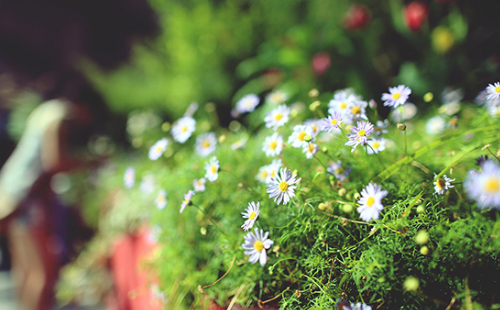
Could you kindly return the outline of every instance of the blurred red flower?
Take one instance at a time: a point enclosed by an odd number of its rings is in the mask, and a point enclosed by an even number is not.
[[[408,28],[412,31],[418,31],[427,20],[428,16],[428,7],[423,2],[419,1],[415,1],[410,3],[405,7],[404,16],[405,22]]]
[[[371,20],[371,15],[369,10],[365,6],[358,4],[353,4],[345,15],[343,23],[343,27],[349,30],[358,30],[363,28],[369,24]]]

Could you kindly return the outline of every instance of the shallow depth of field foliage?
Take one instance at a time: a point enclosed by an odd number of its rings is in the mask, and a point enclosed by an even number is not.
[[[404,1],[361,1],[370,10],[371,21],[361,29],[351,30],[344,26],[345,15],[352,3],[348,1],[207,1],[151,1],[158,11],[165,29],[154,46],[136,48],[135,63],[107,77],[89,68],[85,69],[116,110],[128,112],[127,132],[130,148],[116,148],[108,164],[92,175],[92,189],[83,200],[86,210],[101,214],[98,236],[64,273],[59,296],[63,301],[76,300],[75,289],[96,299],[111,286],[96,274],[106,272],[101,260],[109,254],[112,236],[133,232],[145,225],[152,229],[151,237],[159,249],[141,266],[157,273],[160,294],[166,309],[206,309],[212,300],[225,307],[234,302],[246,306],[269,304],[285,309],[333,309],[339,299],[371,305],[373,309],[500,309],[500,216],[498,208],[478,208],[462,183],[471,169],[481,170],[475,159],[484,154],[497,164],[500,141],[498,119],[475,96],[499,79],[498,63],[489,41],[498,33],[489,23],[491,10],[472,1],[448,4],[427,0],[429,17],[418,31],[410,31],[404,22]],[[381,133],[387,144],[378,154],[368,154],[369,146],[360,144],[352,153],[346,136],[357,123],[347,124],[333,133],[322,132],[312,137],[319,150],[311,159],[288,141],[296,125],[328,117],[329,103],[338,91],[350,87],[368,103],[372,98],[377,106],[366,106],[366,120],[374,124],[387,118],[387,132]],[[268,259],[264,266],[250,263],[244,249],[243,213],[250,202],[260,202],[260,213],[254,226],[267,232],[274,243],[267,251]],[[268,185],[258,180],[259,169],[277,159],[301,179],[289,204],[277,204],[267,193]],[[389,193],[381,200],[384,207],[378,220],[362,221],[358,211],[360,195],[371,181]],[[218,178],[192,197],[191,203],[180,213],[187,192],[193,189],[193,180],[206,176],[205,164],[215,155],[219,163]],[[412,89],[408,105],[392,109],[383,106],[382,93],[401,83]],[[185,112],[196,120],[196,129],[184,144],[172,139],[172,128]],[[291,109],[289,122],[275,130],[265,126],[264,118],[281,103]],[[215,152],[203,157],[196,150],[196,137],[209,132],[216,134],[217,144]],[[282,154],[268,157],[263,151],[263,142],[276,131],[285,139]],[[253,112],[235,115],[236,103],[250,92],[258,95],[260,102]],[[151,146],[164,137],[170,142],[157,160],[148,159]],[[349,174],[343,181],[326,170],[332,162],[340,161]],[[321,73],[311,62],[321,52],[330,56],[328,69]],[[445,176],[455,180],[443,195],[436,193],[434,181]],[[130,166],[135,172],[135,183],[128,189],[124,184],[124,175]],[[156,207],[158,190],[165,189],[167,202],[164,209]],[[279,104],[268,95],[282,90],[288,97]],[[464,96],[456,94],[454,102],[444,95],[461,88]],[[233,147],[236,141],[243,141],[241,149]],[[437,125],[428,120],[440,116]],[[92,279],[100,286],[92,288]]]

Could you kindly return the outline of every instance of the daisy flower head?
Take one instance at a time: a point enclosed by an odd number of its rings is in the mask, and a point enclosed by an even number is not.
[[[320,124],[322,123],[321,120],[315,119],[309,119],[304,122],[304,125],[309,126],[312,128],[314,136],[315,137],[320,133],[322,125]]]
[[[265,142],[264,140],[262,151],[265,152],[265,153],[267,157],[276,156],[280,155],[282,151],[283,147],[283,140],[282,136],[277,133],[274,133],[274,134],[268,137],[266,137]]]
[[[446,122],[444,118],[440,116],[435,116],[431,118],[426,122],[426,129],[427,134],[431,135],[435,135],[440,133],[444,130],[446,126]]]
[[[156,142],[149,150],[149,159],[155,161],[164,153],[169,142],[168,141],[166,138],[163,138]]]
[[[352,102],[362,100],[361,96],[356,95],[353,89],[348,89],[340,90],[335,92],[334,97],[328,104],[329,108],[329,113],[333,115],[333,112],[338,112],[344,115],[348,113],[348,105]]]
[[[332,111],[333,113],[328,116],[328,117],[321,120],[322,128],[322,130],[329,132],[332,132],[336,129],[340,129],[342,121],[342,115],[341,113],[336,111]]]
[[[489,115],[492,117],[500,117],[500,106],[498,105],[493,105],[488,108]]]
[[[184,195],[184,200],[181,205],[180,213],[182,213],[184,210],[191,202],[192,197],[195,195],[195,192],[191,190],[189,190],[187,194]]]
[[[410,88],[404,85],[400,85],[396,87],[390,87],[389,89],[389,93],[384,93],[381,98],[384,102],[384,106],[388,106],[391,107],[396,108],[399,106],[404,104],[407,100],[412,91],[411,90]]]
[[[205,165],[206,172],[205,177],[206,178],[211,182],[212,182],[216,181],[218,177],[219,163],[219,162],[215,156],[211,158]]]
[[[267,183],[268,178],[270,178],[269,173],[269,165],[265,165],[265,166],[260,167],[255,179],[263,183]]]
[[[172,131],[171,132],[174,140],[180,143],[183,143],[189,139],[189,138],[196,128],[196,122],[193,118],[189,116],[185,116],[176,121],[172,127]]]
[[[416,115],[418,109],[417,108],[414,104],[410,102],[407,102],[401,106],[397,109],[393,109],[393,110],[390,116],[391,116],[391,120],[396,123],[401,121],[408,120],[412,118]]]
[[[500,82],[496,82],[493,84],[489,84],[487,88],[486,87],[487,97],[488,100],[500,98]]]
[[[277,174],[282,166],[283,164],[281,159],[275,159],[271,164],[267,165],[268,176],[264,182],[268,184],[271,183],[273,178],[276,178]]]
[[[274,200],[278,205],[282,202],[286,205],[295,195],[294,190],[298,187],[293,184],[298,183],[301,179],[297,179],[295,174],[292,175],[292,171],[286,168],[281,168],[279,172],[275,178],[274,177],[268,187],[266,192],[270,194],[269,198],[275,198]]]
[[[356,100],[357,101],[352,101],[348,104],[346,113],[345,115],[347,119],[351,119],[353,123],[361,120],[363,119],[365,120],[367,119],[366,112],[367,103],[366,101],[362,101]]]
[[[280,104],[284,102],[289,98],[287,94],[284,92],[279,90],[275,90],[266,96],[266,101],[274,105],[276,105]]]
[[[370,147],[367,149],[367,153],[371,155],[372,154],[376,154],[380,152],[385,150],[385,139],[381,137],[380,137],[373,139],[367,143]]]
[[[374,134],[376,135],[380,135],[386,133],[388,133],[389,123],[388,119],[386,119],[383,121],[379,120],[377,121],[375,126],[374,127]]]
[[[360,213],[360,217],[363,221],[368,222],[372,219],[378,220],[380,211],[382,211],[384,207],[381,202],[384,197],[389,193],[381,189],[381,186],[373,183],[369,183],[366,188],[361,191],[361,197],[357,202],[362,205],[356,209]]]
[[[333,175],[339,180],[342,182],[346,181],[345,180],[348,176],[350,172],[350,169],[345,169],[342,167],[342,163],[339,159],[339,161],[330,163],[328,169],[327,167],[327,172],[331,173]]]
[[[348,310],[372,310],[372,307],[363,303],[363,304],[359,302],[357,303],[349,303],[348,301],[344,300],[338,300],[337,304],[336,302],[336,307],[337,309]]]
[[[273,128],[273,130],[277,130],[278,127],[283,126],[287,123],[289,119],[290,109],[285,105],[281,105],[279,106],[268,113],[264,120],[267,128]]]
[[[204,157],[205,157],[214,152],[216,148],[217,142],[217,141],[215,133],[205,133],[197,137],[196,142],[195,148],[198,154]]]
[[[135,172],[134,168],[130,167],[128,167],[125,172],[124,177],[124,183],[126,188],[130,188],[134,185],[135,181]]]
[[[310,142],[306,147],[304,147],[302,152],[305,154],[307,159],[312,159],[316,153],[319,149],[318,145],[314,143]]]
[[[500,209],[500,166],[492,160],[487,160],[481,167],[483,171],[475,173],[468,173],[464,181],[464,187],[470,199],[477,201],[478,207],[482,209],[490,207]]]
[[[314,140],[314,134],[313,130],[310,126],[304,125],[296,125],[293,130],[294,130],[292,134],[290,136],[288,140],[288,144],[289,143],[295,148],[303,148],[307,146],[309,142],[315,141]]]
[[[455,186],[451,185],[451,182],[455,181],[455,179],[451,179],[444,175],[443,178],[437,178],[437,175],[435,175],[434,187],[435,191],[434,194],[444,195],[446,191],[448,191],[449,188],[453,188]]]
[[[245,210],[245,212],[242,212],[243,218],[247,219],[243,225],[241,226],[243,230],[247,231],[252,228],[259,215],[260,211],[260,203],[250,202],[248,206]]]
[[[244,238],[245,242],[242,247],[245,249],[244,255],[250,255],[249,262],[253,263],[260,262],[261,266],[265,265],[267,261],[267,250],[275,243],[268,238],[270,232],[265,232],[261,229],[255,228],[253,232],[248,233]]]
[[[359,145],[365,145],[368,141],[372,140],[367,138],[372,134],[374,126],[370,122],[364,121],[363,122],[359,122],[357,123],[357,127],[353,127],[351,130],[351,134],[346,135],[350,139],[344,144],[348,146],[353,146],[351,152],[355,152],[354,151],[358,144]]]
[[[205,178],[201,178],[199,179],[195,179],[193,182],[194,191],[197,192],[201,192],[205,191],[206,187],[205,189],[206,180]]]
[[[157,208],[161,210],[162,209],[165,207],[168,201],[166,197],[167,195],[166,191],[162,189],[158,192],[158,193],[155,200]]]
[[[244,137],[237,140],[233,143],[231,145],[231,149],[234,150],[240,149],[242,148],[246,145],[248,138],[246,137]]]
[[[256,94],[248,94],[241,98],[236,104],[236,109],[238,113],[252,112],[259,103],[260,99],[259,98]]]

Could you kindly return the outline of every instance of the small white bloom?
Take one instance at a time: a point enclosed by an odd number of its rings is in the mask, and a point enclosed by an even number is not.
[[[147,194],[151,193],[154,189],[155,187],[155,183],[154,176],[150,175],[145,175],[142,180],[141,183],[140,188],[143,193]]]
[[[205,191],[206,187],[205,189],[206,180],[205,178],[201,178],[199,179],[195,179],[193,182],[194,191],[197,192],[201,192]]]
[[[171,132],[174,140],[180,143],[183,143],[188,140],[192,133],[195,131],[196,127],[196,122],[193,118],[189,116],[185,116],[173,124]]]
[[[167,196],[166,190],[162,189],[158,192],[158,194],[155,200],[156,200],[156,205],[159,210],[164,209],[168,201],[166,196]]]
[[[128,167],[125,172],[124,177],[125,188],[130,188],[134,185],[135,181],[135,172],[134,168],[130,167]]]
[[[411,93],[412,92],[410,88],[404,85],[400,85],[396,87],[390,87],[389,89],[389,93],[384,93],[381,98],[384,102],[384,106],[388,106],[391,107],[396,108],[401,105],[405,104],[408,99],[408,98]]]
[[[206,173],[205,176],[210,182],[212,182],[216,181],[218,177],[219,163],[219,162],[215,156],[210,160],[210,161],[205,164]]]
[[[426,132],[430,135],[435,135],[440,133],[444,130],[446,126],[446,122],[444,118],[440,116],[435,116],[433,117],[427,121],[426,126]]]
[[[368,142],[368,144],[371,146],[367,148],[367,153],[371,155],[371,154],[378,153],[385,150],[385,139],[381,137],[377,138],[376,138]]]
[[[386,133],[388,132],[389,122],[386,118],[384,121],[379,120],[377,121],[375,126],[374,127],[374,133],[379,136],[384,133]]]
[[[268,113],[264,120],[267,128],[273,128],[273,130],[277,130],[278,127],[283,126],[287,123],[289,119],[290,109],[285,105],[281,105],[276,108]]]
[[[184,200],[182,204],[181,205],[180,213],[182,213],[186,207],[190,204],[192,198],[195,194],[195,192],[191,190],[189,190],[187,194],[184,195]]]
[[[292,171],[286,168],[282,168],[277,175],[268,186],[267,191],[270,195],[269,197],[272,198],[274,197],[278,205],[282,202],[286,205],[295,195],[294,190],[298,187],[292,184],[298,183],[301,179],[297,179],[295,174],[292,175]]]
[[[309,119],[304,122],[304,125],[309,126],[312,128],[313,132],[313,137],[315,137],[321,132],[322,126],[322,120],[314,119]]]
[[[339,161],[330,163],[328,169],[327,167],[327,172],[331,173],[332,174],[339,180],[342,182],[344,182],[350,172],[350,169],[345,169],[342,167],[342,163],[339,159]]]
[[[231,144],[231,149],[234,150],[240,149],[244,147],[246,144],[248,139],[246,138],[248,137],[244,137],[240,139]]]
[[[417,111],[417,107],[412,103],[408,102],[398,108],[393,110],[391,114],[391,120],[395,123],[397,123],[401,121],[408,120],[412,118],[416,115]]]
[[[255,228],[253,232],[248,233],[244,238],[245,242],[242,247],[245,249],[244,255],[250,255],[249,262],[253,263],[260,262],[261,266],[265,265],[267,261],[267,251],[274,243],[272,240],[268,239],[269,231],[264,233],[262,229]]]
[[[496,99],[500,97],[500,82],[497,82],[493,84],[488,84],[490,85],[486,88],[487,94],[487,100]]]
[[[357,201],[361,206],[356,209],[360,213],[360,217],[363,221],[368,222],[372,219],[378,220],[379,214],[383,209],[384,207],[381,202],[384,197],[389,193],[381,189],[379,185],[373,183],[369,183],[366,188],[361,191],[361,198]]]
[[[460,103],[456,102],[449,102],[451,103],[447,103],[441,106],[438,111],[439,113],[444,114],[448,116],[452,116],[458,112],[459,112],[460,108],[461,108]]]
[[[248,94],[240,99],[236,104],[236,109],[238,113],[252,112],[259,103],[260,99],[259,98],[256,94]]]
[[[309,142],[315,141],[314,140],[314,134],[313,130],[310,126],[302,125],[296,125],[293,132],[290,136],[288,140],[288,144],[289,143],[295,148],[303,148],[307,146]],[[309,141],[305,141],[307,137],[309,137]]]
[[[464,188],[471,199],[477,201],[478,207],[482,209],[492,207],[496,209],[500,209],[500,167],[494,160],[486,160],[481,167],[482,171],[478,173],[468,173],[464,181]]]
[[[169,142],[168,141],[166,138],[163,138],[155,143],[149,150],[149,159],[154,161],[156,160],[164,153]]]
[[[444,195],[445,192],[448,191],[449,188],[453,188],[455,186],[451,185],[451,182],[455,181],[455,179],[451,179],[444,175],[443,178],[436,178],[434,182],[434,187],[435,191],[434,194]],[[437,175],[434,176],[437,177]]]
[[[266,156],[268,157],[273,156],[277,156],[281,154],[283,147],[283,140],[282,136],[275,132],[272,136],[266,137],[265,142],[264,140],[262,151],[265,152]]]
[[[247,231],[252,228],[259,215],[260,211],[260,203],[250,202],[248,206],[245,210],[245,212],[242,212],[243,218],[247,219],[243,225],[241,226],[243,230]]]
[[[285,92],[278,90],[276,90],[266,96],[266,101],[274,105],[277,105],[282,103],[288,100],[288,96]]]
[[[365,101],[353,101],[348,104],[346,113],[343,115],[345,115],[345,119],[350,120],[348,123],[352,123],[357,122],[363,120],[367,120],[366,112],[367,102]]]
[[[319,149],[318,145],[314,143],[307,143],[309,144],[305,147],[304,147],[302,152],[305,154],[307,159],[312,159],[316,153]]]
[[[214,152],[216,148],[217,142],[216,136],[215,133],[204,133],[197,137],[196,142],[195,148],[198,154],[204,157],[205,157]]]

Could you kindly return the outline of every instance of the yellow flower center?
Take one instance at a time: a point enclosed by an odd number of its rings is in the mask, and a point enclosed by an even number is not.
[[[277,146],[277,142],[276,141],[272,141],[269,145],[269,148],[273,150],[275,150]]]
[[[210,146],[210,142],[208,140],[204,140],[202,143],[202,147],[204,148],[208,148]]]
[[[165,197],[162,195],[161,195],[157,197],[157,202],[160,203],[166,202],[165,201]]]
[[[438,179],[436,182],[436,186],[441,190],[445,188],[445,180],[443,179]]]
[[[279,113],[274,116],[275,121],[278,121],[282,119],[283,115],[282,113]]]
[[[265,179],[266,177],[267,179],[268,173],[267,171],[263,171],[262,173],[262,177]]]
[[[304,137],[306,136],[306,132],[302,131],[303,132],[300,132],[297,139],[300,141],[304,141]]]
[[[275,177],[276,168],[275,170],[274,168],[271,172],[271,177]]]
[[[371,196],[367,199],[366,204],[368,207],[372,207],[372,205],[373,205],[375,201],[374,197]]]
[[[366,131],[362,129],[363,130],[359,130],[358,132],[358,136],[365,136],[366,132]]]
[[[314,150],[314,146],[311,142],[308,146],[308,149],[311,154]]]
[[[372,146],[375,150],[376,149],[380,147],[380,143],[376,141],[375,141]]]
[[[211,165],[211,170],[212,174],[215,174],[217,171],[217,167],[213,165],[212,167]]]
[[[338,122],[337,119],[334,119],[331,121],[331,125],[337,125]]]
[[[261,252],[264,248],[264,245],[262,241],[258,240],[254,243],[254,248],[257,252]]]
[[[347,107],[347,103],[345,102],[341,102],[340,104],[340,108],[343,109],[345,109]]]
[[[495,87],[494,91],[495,89],[495,92],[500,93],[500,86],[496,86],[498,87]]]
[[[490,193],[490,194],[498,192],[500,189],[500,183],[498,179],[494,177],[489,177],[486,181],[483,186],[485,192]]]
[[[282,97],[281,94],[277,93],[278,94],[273,94],[271,98],[274,103],[278,103],[282,101]]]
[[[190,201],[190,199],[185,199],[183,203],[183,205],[188,205]]]
[[[286,181],[282,181],[279,185],[279,190],[282,192],[286,192],[288,188],[289,185],[288,184]]]
[[[334,171],[338,174],[343,174],[344,173],[344,169],[343,168],[339,168]]]
[[[256,212],[252,212],[249,217],[250,220],[254,220],[257,215]]]
[[[392,93],[392,98],[395,100],[399,99],[401,96],[401,94],[399,93],[394,93],[393,95]]]
[[[351,110],[352,114],[359,114],[361,113],[361,109],[357,106],[354,106]]]
[[[181,128],[181,132],[186,132],[188,128],[187,126],[182,126]]]
[[[163,147],[161,146],[157,146],[156,149],[157,154],[158,153],[162,153],[163,151]]]

